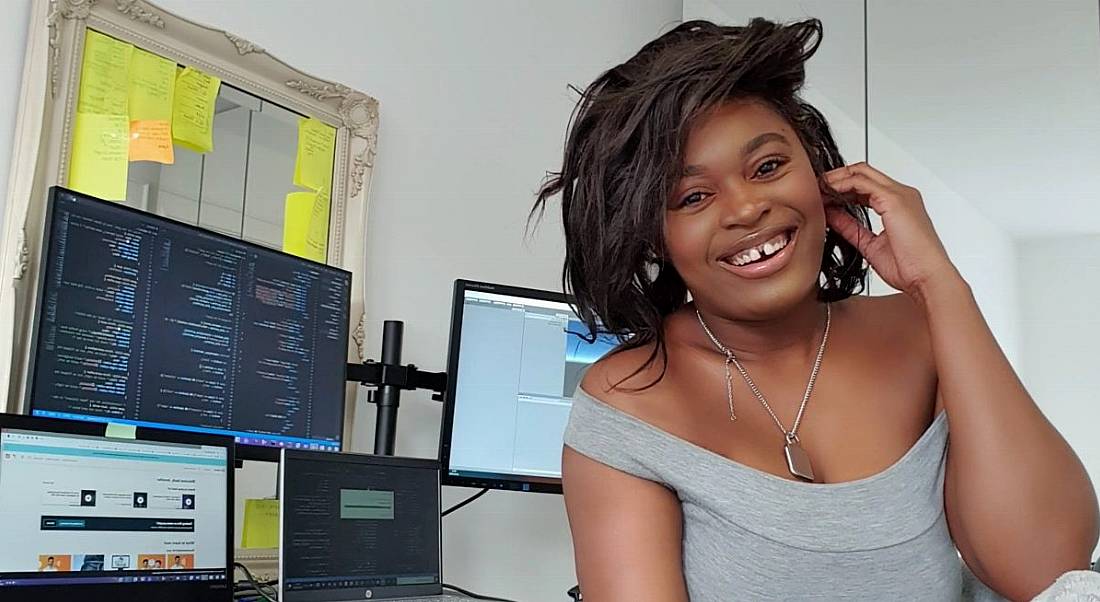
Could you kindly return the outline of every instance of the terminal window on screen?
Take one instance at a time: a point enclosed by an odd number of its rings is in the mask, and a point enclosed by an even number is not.
[[[19,545],[0,545],[0,572],[132,571],[164,569],[224,569],[226,537],[227,455],[225,448],[140,442],[120,442],[100,438],[4,429],[0,434],[0,542],[19,542]]]
[[[452,430],[450,471],[559,477],[562,440],[573,397],[587,367],[614,348],[619,342],[614,336],[600,334],[590,344],[587,327],[563,304],[558,308],[474,299],[464,302],[455,408]]]

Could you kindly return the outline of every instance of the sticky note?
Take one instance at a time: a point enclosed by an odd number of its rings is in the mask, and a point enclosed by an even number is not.
[[[89,113],[105,115],[128,115],[128,92],[129,70],[133,46],[92,30],[88,29],[86,33],[77,109],[78,113]]]
[[[279,503],[274,499],[245,499],[241,546],[243,548],[274,548],[279,546],[278,537]]]
[[[299,118],[297,151],[293,184],[315,190],[330,189],[334,159],[336,136],[336,129],[314,118]]]
[[[306,247],[307,253],[306,257],[321,262],[325,262],[327,255],[327,242],[329,226],[330,204],[330,197],[327,187],[323,187],[316,193],[311,210],[306,238]]]
[[[83,193],[106,200],[123,201],[126,197],[128,161],[129,123],[126,115],[105,115],[89,113],[78,113],[75,118],[72,148],[69,165],[68,187]]]
[[[173,100],[172,123],[172,135],[175,143],[198,153],[205,153],[213,150],[214,111],[220,85],[220,79],[187,66],[176,78]]]
[[[107,423],[105,434],[106,437],[123,439],[136,439],[136,425],[113,423]]]
[[[130,121],[130,138],[129,161],[153,161],[165,164],[174,164],[171,124],[176,73],[175,62],[135,47],[131,58],[129,76],[128,112]]]
[[[166,120],[143,120],[130,122],[129,161],[153,161],[164,164],[174,164],[174,154],[170,122]]]
[[[282,251],[301,257],[307,257],[307,250],[306,243],[309,230],[311,216],[315,206],[317,193],[313,192],[295,192],[287,194],[284,211],[283,242]]]
[[[128,113],[131,121],[158,120],[171,121],[176,74],[176,62],[135,47],[130,60],[128,92]]]

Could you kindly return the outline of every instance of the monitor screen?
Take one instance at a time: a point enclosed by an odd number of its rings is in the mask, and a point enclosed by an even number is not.
[[[283,602],[381,599],[438,594],[442,593],[440,491],[439,462],[431,460],[357,454],[328,454],[284,449],[280,469],[280,598]]]
[[[51,593],[90,600],[120,587],[155,584],[171,599],[209,599],[227,595],[229,579],[232,473],[232,440],[204,435],[159,431],[173,436],[151,441],[144,432],[133,439],[116,439],[48,426],[61,424],[102,430],[105,426],[10,416],[0,418],[0,541],[9,543],[0,546],[0,600],[26,592],[30,599],[48,599]],[[208,585],[204,587],[170,587],[181,581]],[[139,591],[124,589],[136,596]]]
[[[592,344],[587,341],[588,330],[576,316],[563,294],[508,286],[459,280],[455,285],[448,370],[449,374],[440,449],[444,484],[560,493],[561,457],[564,431],[571,407],[572,398],[587,367],[619,344],[618,337],[601,333]]]
[[[339,450],[343,426],[350,283],[348,272],[113,203],[57,188],[52,193],[46,228],[46,248],[36,314],[33,365],[28,393],[32,415],[157,427],[235,436],[244,457],[258,446]],[[275,460],[277,450],[272,449],[266,456]]]

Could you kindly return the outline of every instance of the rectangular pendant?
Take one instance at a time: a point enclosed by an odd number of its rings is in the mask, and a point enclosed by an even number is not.
[[[810,481],[814,481],[814,476],[809,456],[801,446],[797,443],[792,441],[785,445],[785,456],[789,470],[792,475],[805,480]]]

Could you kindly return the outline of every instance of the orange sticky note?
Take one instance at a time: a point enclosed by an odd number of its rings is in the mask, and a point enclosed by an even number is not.
[[[164,164],[174,164],[174,159],[171,128],[169,120],[140,120],[130,122],[129,161],[153,161]]]

